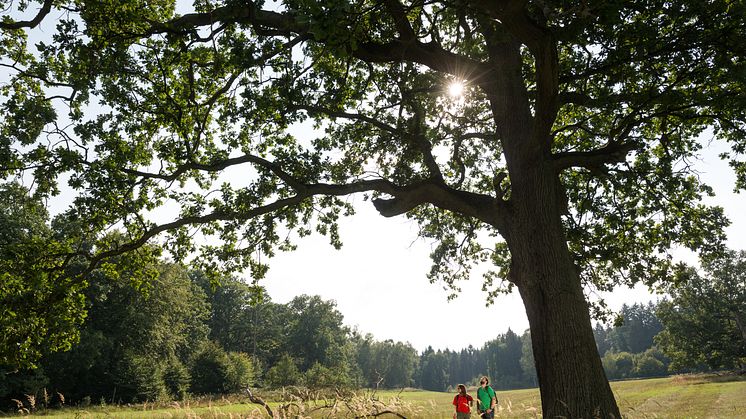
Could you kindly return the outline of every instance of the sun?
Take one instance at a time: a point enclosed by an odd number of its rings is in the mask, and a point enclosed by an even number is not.
[[[459,98],[463,96],[465,86],[463,82],[464,81],[452,81],[448,86],[448,95],[452,97],[453,98]]]

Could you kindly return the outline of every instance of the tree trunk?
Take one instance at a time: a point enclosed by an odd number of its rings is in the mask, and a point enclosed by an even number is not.
[[[596,347],[587,303],[583,293],[579,275],[571,258],[561,220],[563,194],[556,173],[535,160],[516,179],[513,185],[513,216],[505,238],[512,254],[510,278],[517,286],[522,297],[530,325],[533,352],[542,400],[543,418],[621,418],[620,413],[607,379]]]
[[[619,410],[602,367],[595,343],[587,305],[582,291],[580,278],[570,255],[562,222],[562,213],[567,210],[567,201],[551,151],[552,136],[549,131],[557,111],[552,108],[554,90],[551,85],[558,68],[556,55],[542,60],[543,74],[550,79],[545,81],[542,102],[543,113],[539,113],[539,97],[535,103],[537,113],[533,115],[522,72],[521,42],[491,36],[488,30],[485,36],[496,69],[493,82],[484,86],[489,97],[509,173],[510,187],[509,207],[505,222],[496,226],[510,249],[511,263],[509,278],[519,289],[529,319],[536,370],[542,399],[543,417],[588,418],[620,418]]]
[[[575,284],[565,283],[561,280],[550,284],[543,283],[538,286],[523,286],[519,288],[529,320],[537,375],[541,393],[543,417],[548,418],[562,417],[575,418],[619,418],[620,414],[605,374],[596,348],[587,307],[579,282]],[[573,277],[572,273],[565,271],[566,277]]]

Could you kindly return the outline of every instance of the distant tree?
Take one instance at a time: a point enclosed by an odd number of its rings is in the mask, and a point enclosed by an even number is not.
[[[370,367],[374,384],[379,383],[386,388],[398,388],[409,387],[413,385],[415,381],[415,372],[418,367],[418,361],[417,352],[409,343],[405,343],[388,339],[388,340],[372,342],[372,362]],[[448,369],[448,357],[442,356],[443,368]]]
[[[201,347],[196,350],[191,361],[191,392],[198,394],[222,394],[227,393],[226,385],[231,361],[227,354],[220,346],[213,342],[205,342]]]
[[[220,344],[224,349],[232,351],[241,351],[250,352],[246,349],[252,348],[252,338],[251,333],[254,329],[246,327],[246,317],[245,313],[255,301],[255,296],[259,293],[249,285],[236,278],[228,276],[220,279],[215,283],[202,272],[197,270],[192,270],[189,274],[193,281],[201,287],[207,296],[210,307],[210,315],[208,321],[210,339]]]
[[[202,287],[207,296],[210,307],[210,314],[208,322],[210,339],[220,344],[227,351],[251,354],[255,369],[262,365],[274,365],[286,349],[288,336],[287,321],[289,315],[287,306],[272,302],[270,296],[262,289],[230,276],[219,278],[219,284],[215,284],[202,271],[194,270],[189,273],[193,280]]]
[[[633,371],[635,364],[634,359],[635,361],[634,355],[628,352],[618,352],[608,351],[602,358],[602,363],[607,375],[611,379],[624,379],[633,377]]]
[[[520,362],[523,355],[523,341],[510,328],[506,333],[499,335],[496,339],[486,342],[482,350],[484,354],[486,362],[486,370],[482,371],[482,374],[486,373],[490,376],[492,385],[497,388],[503,389],[520,387],[524,385],[523,378],[523,369]]]
[[[434,391],[445,391],[450,383],[448,359],[445,353],[439,350],[435,351],[430,347],[420,356],[421,385],[423,389]]]
[[[445,350],[449,360],[449,365],[448,374],[450,386],[455,388],[456,385],[462,383],[468,383],[485,370],[485,368],[477,363],[479,362],[478,350],[470,345],[458,351]]]
[[[204,342],[191,359],[191,392],[198,394],[221,394],[238,393],[253,384],[253,376],[254,370],[249,356],[243,353],[235,352],[227,352],[214,342]]]
[[[630,306],[626,304],[623,305],[615,322],[614,327],[607,331],[607,339],[611,350],[619,352],[641,353],[654,345],[653,339],[663,328],[661,323],[656,314],[656,305],[650,301],[647,305],[636,303]]]
[[[254,379],[255,367],[252,363],[250,355],[240,352],[228,352],[229,367],[225,379],[224,388],[226,392],[235,394],[240,393],[255,383]]]
[[[520,337],[509,328],[507,332],[498,338],[498,351],[493,365],[489,365],[488,369],[492,375],[491,382],[495,388],[505,389],[516,388],[523,386],[523,370],[520,362],[523,355],[523,344]]]
[[[608,336],[609,330],[605,327],[599,322],[597,322],[594,327],[594,337],[598,351],[598,353],[602,356],[609,350],[611,349],[611,344]]]
[[[486,374],[494,379],[497,373],[497,365],[501,350],[500,345],[500,335],[498,337],[492,340],[485,342],[482,348],[482,352],[483,358],[485,362],[485,369],[482,373],[482,375]]]
[[[456,382],[451,384],[467,383],[475,379],[485,368],[480,364],[479,351],[471,345],[460,352],[461,364],[461,370],[464,374]]]
[[[677,274],[676,285],[669,290],[672,299],[662,301],[659,305],[657,313],[665,327],[656,339],[662,350],[671,360],[671,369],[701,369],[746,368],[746,251],[728,251],[722,257],[701,261],[705,276],[700,275],[693,267],[681,266]]]
[[[294,385],[301,385],[303,378],[301,372],[297,366],[295,361],[289,354],[284,353],[276,363],[267,371],[265,379],[266,384],[271,388],[275,388]]]
[[[287,304],[288,311],[285,318],[281,319],[287,330],[287,349],[299,364],[300,371],[305,371],[317,362],[325,366],[333,368],[346,368],[347,362],[345,349],[350,329],[343,324],[343,315],[337,310],[335,301],[326,301],[317,296],[300,295],[294,298]]]
[[[63,272],[65,259],[58,256],[72,251],[71,243],[66,239],[56,240],[49,225],[48,214],[40,195],[34,195],[17,183],[0,183],[0,369],[4,366],[11,370],[34,366],[41,356],[46,353],[69,349],[79,338],[79,328],[86,315],[84,294],[85,284],[72,281]]]
[[[0,400],[0,411],[8,412],[15,411],[16,404],[11,399],[23,400],[24,395],[41,395],[41,390],[48,387],[49,379],[43,368],[39,367],[32,369],[20,369],[6,367],[0,367]]]
[[[113,360],[113,366],[108,372],[113,376],[106,383],[114,386],[111,395],[120,399],[110,401],[117,404],[119,401],[134,402],[164,400],[170,398],[165,378],[165,364],[162,359],[154,359],[141,353],[135,348],[128,348],[118,353],[118,358]],[[96,397],[97,394],[101,394],[101,390],[97,389],[96,393],[88,394],[82,397]],[[60,379],[64,377],[54,377]]]
[[[311,389],[334,388],[342,388],[350,386],[349,377],[346,371],[327,367],[317,362],[303,373],[303,382],[305,386]]]
[[[525,383],[530,387],[534,387],[538,385],[535,366],[533,358],[533,352],[531,344],[531,337],[530,330],[526,330],[521,338],[522,344],[522,353],[520,361],[521,366]]]
[[[189,280],[184,268],[174,264],[162,263],[154,267],[158,273],[155,278],[141,285],[141,289],[134,289],[128,271],[93,271],[90,285],[86,290],[90,303],[89,313],[81,332],[81,341],[68,352],[52,354],[44,358],[40,363],[50,378],[50,387],[62,392],[71,402],[87,395],[95,399],[102,397],[109,400],[153,399],[157,397],[178,397],[184,394],[184,380],[188,378],[185,365],[197,347],[207,338],[207,309],[204,293]]]
[[[181,400],[187,396],[190,387],[191,377],[189,370],[184,361],[175,356],[170,356],[166,362],[162,376],[166,389],[171,397]]]
[[[651,348],[643,352],[634,355],[634,365],[632,373],[635,377],[649,377],[662,376],[668,374],[668,359],[656,348]]]
[[[372,335],[368,333],[363,336],[354,329],[351,335],[351,344],[353,345],[355,370],[353,372],[352,378],[358,380],[359,387],[375,388],[377,377],[374,376],[373,351],[372,347],[374,340]]]

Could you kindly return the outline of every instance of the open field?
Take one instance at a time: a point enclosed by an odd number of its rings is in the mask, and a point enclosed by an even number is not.
[[[706,376],[700,375],[614,382],[612,386],[624,416],[631,418],[746,418],[746,378]],[[54,410],[24,417],[59,419],[98,418],[258,418],[265,412],[261,406],[242,403],[232,403],[226,400],[192,405],[174,404],[170,407],[147,404],[129,408],[117,407],[92,407],[84,409],[68,408],[61,410]],[[349,405],[362,407],[371,402],[371,395],[376,398],[379,410],[390,408],[409,418],[450,418],[452,414],[451,402],[453,394],[413,390],[409,391],[383,391],[375,393],[367,392],[351,399]],[[499,418],[526,418],[541,417],[538,389],[527,390],[499,391]],[[325,402],[319,402],[314,406],[305,407],[303,417],[353,417],[345,404],[337,403],[336,410],[321,408],[312,412],[313,408],[322,406]],[[383,415],[379,418],[393,418],[395,415]],[[270,403],[276,411],[279,403]]]

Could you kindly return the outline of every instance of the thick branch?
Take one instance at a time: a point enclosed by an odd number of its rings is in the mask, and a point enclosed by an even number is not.
[[[507,217],[505,203],[491,196],[457,190],[432,180],[428,180],[418,183],[395,188],[390,192],[385,192],[394,198],[385,199],[381,198],[373,200],[374,205],[382,216],[391,217],[403,214],[423,204],[431,204],[439,208],[474,218],[501,229],[506,225]]]
[[[282,207],[296,204],[309,197],[316,195],[326,195],[341,196],[359,192],[375,191],[391,195],[393,199],[374,199],[374,204],[381,214],[388,217],[403,214],[421,204],[430,203],[440,208],[462,213],[493,225],[503,224],[502,213],[496,200],[490,196],[461,191],[451,188],[436,180],[431,180],[400,187],[384,179],[361,181],[348,184],[305,184],[291,176],[275,163],[254,155],[245,155],[209,164],[188,163],[181,166],[172,174],[157,174],[128,169],[122,170],[126,173],[142,177],[174,181],[182,174],[190,170],[200,170],[212,172],[221,171],[228,167],[244,163],[254,163],[269,170],[298,192],[296,196],[278,201],[265,207],[260,207],[247,214],[225,213],[214,213],[199,217],[192,217],[169,224],[156,227],[148,237],[134,248],[138,247],[156,234],[190,224],[203,224],[208,222],[235,219],[246,219],[273,211]]]
[[[548,134],[555,119],[559,106],[558,100],[559,82],[559,67],[556,41],[550,31],[530,18],[525,8],[527,0],[471,0],[472,5],[476,8],[485,12],[498,21],[517,39],[528,47],[535,59],[536,83],[537,87],[536,110],[536,134],[550,139]]]
[[[495,141],[496,137],[497,137],[497,133],[485,133],[474,132],[470,133],[467,133],[459,136],[458,138],[459,140],[480,139],[484,141]]]
[[[410,136],[411,135],[418,147],[423,157],[424,162],[430,173],[430,177],[435,181],[440,183],[444,182],[442,173],[432,153],[432,145],[425,135],[426,128],[425,125],[425,113],[422,104],[410,97],[408,101],[413,110],[414,115],[412,119]]]
[[[625,142],[623,143],[610,143],[601,148],[585,152],[566,152],[558,153],[553,155],[555,170],[560,171],[572,167],[582,167],[592,169],[597,169],[607,164],[624,162],[628,154],[639,146],[636,142]]]
[[[32,20],[28,21],[22,21],[0,22],[0,29],[13,30],[17,30],[25,28],[33,28],[40,24],[43,19],[50,13],[53,4],[53,0],[45,0],[41,8],[37,14]]]
[[[432,145],[430,141],[428,141],[424,134],[418,132],[414,134],[414,136],[423,157],[424,162],[430,173],[431,178],[439,182],[444,182],[442,173],[439,166],[432,153]]]
[[[415,41],[416,35],[412,27],[407,18],[405,10],[402,4],[397,0],[384,0],[386,7],[393,18],[401,39],[404,41],[409,42]]]
[[[242,212],[224,211],[218,211],[198,216],[184,217],[171,222],[155,226],[146,231],[137,239],[116,248],[99,253],[90,258],[89,266],[81,276],[82,278],[96,268],[101,261],[140,248],[152,238],[164,232],[171,231],[189,225],[200,225],[218,221],[231,221],[236,220],[241,221],[250,219],[301,203],[305,200],[316,195],[343,196],[355,193],[375,190],[390,193],[395,191],[394,185],[387,181],[381,179],[355,182],[348,184],[315,184],[305,185],[302,191],[291,197],[277,200],[271,203]]]
[[[164,23],[158,22],[151,22],[151,30],[145,35],[165,32],[174,33],[180,33],[189,32],[200,27],[209,26],[217,22],[232,23],[230,22],[255,24],[255,29],[269,28],[279,32],[278,34],[288,35],[293,33],[298,34],[308,33],[308,24],[302,23],[292,15],[257,9],[251,1],[242,5],[237,3],[217,8],[209,12],[199,13],[190,13]]]
[[[464,78],[475,84],[482,85],[491,83],[491,68],[486,64],[448,51],[442,48],[438,43],[433,41],[426,43],[418,41],[411,43],[396,40],[387,43],[365,42],[360,43],[360,47],[352,52],[355,57],[367,62],[389,62],[412,61],[426,66],[436,71],[442,72]]]

